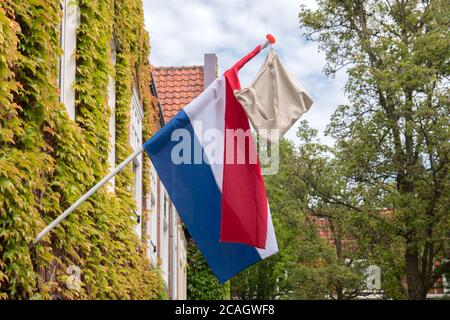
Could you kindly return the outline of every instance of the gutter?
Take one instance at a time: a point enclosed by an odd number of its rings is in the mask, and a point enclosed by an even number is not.
[[[164,116],[158,95],[157,87],[155,82],[154,79],[153,74],[151,74],[151,82],[150,89],[152,93],[158,100],[158,105],[157,105],[159,113],[160,119],[160,124],[162,128],[165,124]]]

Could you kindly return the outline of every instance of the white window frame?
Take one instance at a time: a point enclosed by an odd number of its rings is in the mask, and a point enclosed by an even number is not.
[[[151,209],[148,221],[147,233],[148,243],[147,247],[148,249],[148,256],[153,266],[157,266],[157,250],[158,236],[157,231],[158,227],[157,224],[158,220],[157,205],[157,195],[158,179],[156,170],[152,163],[150,165],[150,203],[148,207]]]
[[[171,218],[172,224],[171,228],[173,233],[171,238],[168,240],[172,242],[172,248],[173,252],[171,253],[172,257],[172,264],[171,269],[173,274],[171,275],[172,279],[172,287],[171,289],[172,297],[176,299],[178,296],[178,262],[179,250],[178,235],[179,237],[178,230],[178,225],[177,212],[175,207],[173,203],[169,201],[172,208],[170,213],[172,217]]]
[[[164,204],[163,217],[162,221],[163,225],[162,229],[163,231],[164,246],[163,257],[163,263],[166,283],[168,286],[169,282],[169,272],[170,268],[169,264],[170,246],[169,242],[171,239],[170,240],[169,225],[169,216],[170,212],[169,205],[169,198],[167,193],[165,189],[164,190],[164,194],[163,198]]]
[[[76,50],[76,33],[80,22],[79,9],[73,0],[60,0],[62,15],[60,29],[60,45],[63,51],[62,55],[59,59],[59,67],[58,84],[60,91],[60,102],[64,104],[70,119],[75,120],[75,92],[73,88],[73,85],[76,79],[76,58],[75,54]]]
[[[115,146],[116,137],[115,122],[116,89],[115,88],[115,72],[111,75],[109,75],[108,90],[108,105],[110,109],[109,129],[110,139],[110,148],[108,158],[110,172],[115,168],[116,153]],[[111,44],[110,57],[113,68],[115,71],[116,59],[116,44],[114,39],[112,39]],[[108,191],[113,193],[115,189],[115,177],[112,177],[108,183]]]
[[[143,109],[139,97],[136,85],[134,85],[130,111],[131,112],[130,131],[130,135],[129,137],[131,146],[134,152],[143,144],[142,137]],[[136,204],[136,212],[135,212],[137,224],[135,230],[140,239],[142,238],[142,187],[143,181],[142,177],[143,171],[143,165],[142,154],[141,154],[135,158],[133,162],[133,173],[134,177],[133,186],[133,194]]]
[[[166,190],[160,181],[160,217],[159,221],[160,225],[160,235],[159,233],[160,240],[159,242],[160,246],[159,250],[160,254],[161,264],[162,277],[166,288],[168,288],[169,280],[169,273],[168,275],[169,267],[169,238],[168,215],[168,198]]]

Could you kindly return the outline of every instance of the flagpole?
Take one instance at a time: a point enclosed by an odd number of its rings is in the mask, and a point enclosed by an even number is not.
[[[123,170],[124,167],[126,166],[144,151],[142,145],[131,155],[121,163],[110,173],[99,182],[73,204],[52,222],[44,229],[40,232],[33,242],[33,245],[40,241],[43,237],[55,227],[64,219],[71,213],[75,210],[85,201],[113,177]]]
[[[262,44],[261,45],[261,49],[265,49],[267,46],[272,45],[276,42],[276,40],[274,36],[270,34],[267,34],[266,37],[266,41]]]

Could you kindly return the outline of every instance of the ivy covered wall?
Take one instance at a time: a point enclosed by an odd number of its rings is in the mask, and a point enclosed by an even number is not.
[[[62,52],[59,42],[61,11],[59,0],[1,0],[0,8],[0,299],[87,299],[149,299],[161,297],[162,289],[159,273],[151,268],[145,255],[145,247],[134,233],[135,221],[130,212],[134,205],[130,187],[132,183],[131,167],[127,167],[116,179],[115,193],[108,192],[105,187],[100,190],[34,247],[29,246],[37,233],[108,172],[109,131],[108,80],[110,75],[116,79],[116,164],[120,162],[130,154],[129,135],[130,108],[133,82],[136,82],[145,113],[143,137],[147,138],[155,131],[157,120],[156,104],[149,91],[150,68],[148,64],[149,38],[144,28],[142,2],[135,0],[76,0],[80,13],[80,25],[77,32],[77,67],[76,82],[73,87],[76,95],[76,120],[70,120],[64,106],[60,103],[57,84],[58,70],[58,58]],[[69,271],[74,265],[81,270],[79,288],[68,287]],[[113,36],[117,44],[117,58],[115,68],[110,60],[110,44]],[[149,162],[144,156],[144,194],[148,193]]]

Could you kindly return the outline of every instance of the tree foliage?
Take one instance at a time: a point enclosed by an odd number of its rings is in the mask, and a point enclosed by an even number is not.
[[[317,220],[312,211],[313,196],[307,185],[300,177],[301,173],[313,169],[301,158],[306,156],[286,140],[280,143],[280,168],[277,174],[265,177],[265,182],[280,251],[279,253],[242,272],[239,276],[232,280],[232,296],[241,299],[314,299],[337,298],[341,299],[353,297],[361,285],[362,273],[344,260],[351,255],[340,253],[331,242],[319,237]],[[305,138],[302,148],[307,148],[313,153],[320,153],[316,148],[326,148],[313,142],[314,131],[309,130],[299,133]],[[324,169],[324,162],[320,163],[319,156],[315,154],[315,160],[310,163]],[[323,171],[320,175],[331,181]],[[335,294],[340,287],[342,295]],[[342,229],[343,224],[340,220],[336,219]],[[349,295],[343,294],[345,288]]]
[[[349,76],[346,89],[350,104],[339,106],[333,116],[327,132],[336,139],[335,167],[341,176],[337,181],[343,182],[330,192],[329,186],[318,186],[314,180],[307,183],[316,188],[317,195],[322,202],[339,206],[353,213],[375,232],[365,234],[367,242],[372,243],[373,252],[379,250],[383,241],[402,245],[384,246],[378,255],[392,261],[393,278],[400,276],[398,270],[402,269],[407,281],[408,296],[412,299],[425,298],[426,294],[440,276],[450,269],[450,262],[441,259],[450,257],[449,166],[449,95],[450,5],[449,0],[418,0],[354,1],[321,0],[315,10],[302,9],[300,16],[301,26],[305,28],[307,38],[319,42],[319,48],[325,52],[327,60],[326,73],[331,74],[345,67]],[[399,254],[403,257],[402,261],[396,258]]]
[[[189,240],[188,243],[187,259],[189,263],[187,267],[187,298],[190,300],[230,300],[230,286],[229,282],[222,284],[220,284],[216,277],[215,277],[207,263],[201,254],[193,240]]]

